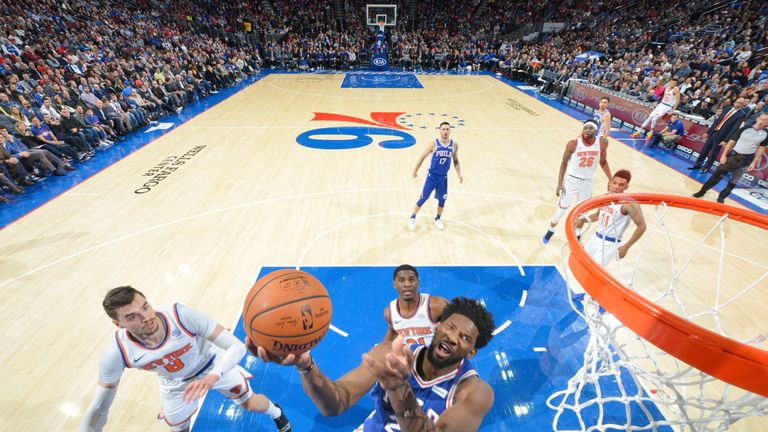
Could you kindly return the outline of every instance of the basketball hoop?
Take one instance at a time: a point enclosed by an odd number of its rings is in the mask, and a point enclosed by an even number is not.
[[[748,276],[746,288],[723,294],[721,287],[725,257],[734,255],[725,251],[725,223],[735,220],[744,233],[728,231],[730,235],[765,244],[768,217],[752,211],[694,198],[656,194],[608,194],[588,200],[576,206],[568,216],[566,230],[570,255],[565,273],[570,291],[576,288],[568,279],[568,269],[588,295],[581,310],[572,300],[571,306],[586,321],[590,336],[582,368],[570,379],[567,389],[556,392],[547,400],[548,406],[556,411],[553,431],[572,430],[560,424],[564,417],[576,418],[581,430],[655,430],[660,426],[688,426],[693,431],[720,431],[741,418],[768,415],[768,351],[756,347],[765,344],[767,333],[738,337],[739,341],[725,335],[721,311],[736,301],[749,302],[741,299],[768,277],[768,273],[758,269]],[[623,283],[589,256],[576,236],[574,225],[580,216],[610,204],[631,203],[644,207],[656,206],[656,221],[651,224],[640,242],[642,246],[628,282]],[[714,305],[699,312],[685,302],[692,296],[681,276],[698,255],[706,255],[712,247],[704,243],[719,229],[721,244],[718,257],[702,256],[703,267],[717,267],[715,277],[695,273],[696,280],[715,281],[716,290],[707,290],[698,281],[695,289],[714,293]],[[673,240],[668,222],[682,226],[700,225],[698,219],[707,218],[698,213],[713,215],[719,218],[701,241],[691,241],[693,251],[687,259],[677,262],[674,249],[682,249],[680,238]],[[637,274],[652,274],[658,279],[661,254],[646,251],[648,245],[657,239],[645,240],[649,235],[662,237],[660,242],[671,255],[671,281],[659,281],[659,287],[647,287],[654,280],[638,281]],[[612,422],[603,418],[605,404],[622,404],[629,414],[631,403],[636,404],[645,415],[644,424],[638,426],[628,422]],[[606,394],[607,381],[612,380],[614,385],[626,371],[636,391],[627,391],[619,381],[617,394]],[[582,412],[591,409],[599,409],[599,415],[590,421]],[[649,270],[639,270],[643,256],[653,263]],[[649,405],[655,405],[665,418],[649,414]],[[692,321],[708,322],[709,329]],[[686,210],[694,211],[695,220]],[[646,295],[656,289],[656,294]]]
[[[383,33],[386,25],[387,24],[383,21],[378,21],[377,24],[379,31]]]

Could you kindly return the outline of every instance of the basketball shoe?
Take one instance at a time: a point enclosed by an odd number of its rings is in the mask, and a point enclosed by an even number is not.
[[[443,223],[441,219],[435,219],[434,223],[437,229],[441,231],[445,229],[445,225]]]
[[[643,132],[637,131],[630,135],[630,138],[637,138],[641,136]]]
[[[416,222],[415,218],[409,218],[408,224],[408,228],[410,231],[414,231],[416,227]]]

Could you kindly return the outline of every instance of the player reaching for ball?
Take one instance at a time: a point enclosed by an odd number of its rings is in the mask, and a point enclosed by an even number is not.
[[[101,431],[107,420],[109,409],[114,399],[121,376],[125,368],[138,368],[157,373],[160,381],[162,415],[172,431],[189,431],[191,417],[197,410],[197,401],[210,389],[217,390],[248,411],[266,413],[274,420],[278,432],[292,431],[290,423],[279,406],[274,404],[265,395],[253,393],[247,380],[251,375],[238,364],[246,353],[244,344],[206,314],[178,304],[155,311],[142,293],[129,285],[109,290],[103,301],[103,308],[118,329],[102,357],[96,394],[81,423],[79,431]]]
[[[308,351],[297,356],[291,354],[282,359],[272,356],[262,347],[253,346],[247,339],[248,348],[263,360],[297,367],[304,390],[324,416],[334,416],[345,412],[370,390],[375,409],[355,431],[360,432],[379,432],[392,430],[413,431],[452,431],[459,432],[476,431],[492,405],[494,397],[492,387],[479,377],[470,359],[491,340],[495,326],[491,314],[477,301],[461,297],[453,299],[445,308],[430,345],[404,345],[402,334],[392,342],[386,341],[374,347],[363,355],[363,362],[334,382],[322,373]]]

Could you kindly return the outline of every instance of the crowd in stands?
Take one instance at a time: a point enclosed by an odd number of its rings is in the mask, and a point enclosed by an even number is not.
[[[49,0],[27,1],[4,3],[0,25],[0,141],[0,186],[5,192],[24,193],[24,188],[51,175],[61,176],[95,155],[96,150],[109,147],[125,136],[167,114],[180,112],[184,106],[243,79],[258,69],[259,58],[255,50],[244,47],[227,45],[221,40],[201,32],[193,31],[188,21],[164,12],[184,5],[195,7],[198,2],[169,0],[165,2],[112,3],[83,1],[63,2]],[[221,18],[209,16],[209,23]],[[7,200],[0,193],[0,203]]]
[[[49,174],[62,175],[129,133],[167,114],[179,112],[184,106],[241,80],[263,67],[308,70],[366,68],[374,39],[374,28],[366,25],[366,0],[284,0],[219,2],[215,0],[141,0],[134,2],[26,0],[4,4],[0,29],[0,133],[3,144],[0,163],[0,187],[15,194]],[[569,79],[581,79],[633,98],[655,102],[661,95],[660,90],[671,77],[677,77],[682,95],[679,111],[709,118],[744,97],[751,110],[762,111],[768,88],[768,61],[764,55],[768,39],[768,3],[757,0],[736,1],[718,4],[705,0],[633,0],[623,4],[598,0],[472,0],[448,3],[440,0],[392,0],[398,6],[397,25],[387,29],[390,63],[400,67],[467,71],[486,70],[513,78],[543,84],[542,90],[558,93]],[[545,21],[563,23],[558,32],[529,34]],[[247,20],[261,37],[248,42],[242,33]],[[593,58],[578,60],[577,55],[597,51]]]

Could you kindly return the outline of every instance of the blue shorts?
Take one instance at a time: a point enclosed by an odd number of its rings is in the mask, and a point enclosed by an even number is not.
[[[433,191],[435,192],[435,198],[439,201],[445,201],[447,198],[448,183],[447,176],[442,176],[434,175],[430,173],[427,177],[424,185],[420,200],[423,201],[429,198]]]

